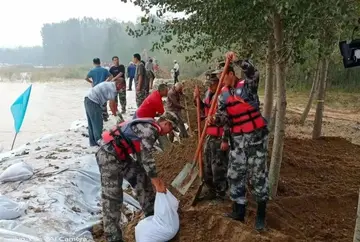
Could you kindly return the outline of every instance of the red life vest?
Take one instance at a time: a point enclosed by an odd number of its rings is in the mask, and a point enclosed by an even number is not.
[[[206,130],[206,134],[212,136],[221,137],[223,134],[223,127],[219,127],[214,125],[209,125]],[[211,102],[210,95],[211,93],[209,88],[205,95],[205,99],[203,100],[204,106],[205,116],[207,117],[209,114],[209,110],[211,106]]]
[[[232,123],[232,133],[235,134],[250,133],[258,129],[264,128],[268,125],[265,120],[262,116],[260,112],[259,108],[255,101],[250,100],[246,89],[244,86],[246,81],[242,80],[237,82],[234,89],[230,89],[226,86],[222,88],[221,92],[227,112]]]
[[[112,143],[114,148],[117,155],[120,160],[124,160],[130,154],[134,154],[140,152],[141,150],[140,146],[141,142],[141,138],[136,135],[133,131],[131,127],[139,123],[148,123],[152,125],[156,128],[159,133],[161,132],[161,127],[156,123],[154,119],[148,118],[138,118],[127,122],[123,122],[116,126],[110,131],[103,131],[102,138],[105,144]]]

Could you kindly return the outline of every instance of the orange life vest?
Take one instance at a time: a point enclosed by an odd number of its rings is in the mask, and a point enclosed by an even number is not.
[[[232,126],[232,133],[235,134],[250,133],[258,129],[264,128],[268,125],[265,120],[262,116],[260,112],[259,107],[256,101],[250,100],[248,95],[247,90],[244,86],[246,81],[242,80],[237,82],[234,88],[230,88],[226,86],[222,88],[221,92],[228,115],[231,120]]]
[[[140,146],[141,142],[141,138],[136,135],[133,131],[131,127],[139,123],[148,123],[155,127],[160,134],[162,128],[156,123],[154,119],[148,118],[138,118],[127,122],[123,122],[116,126],[110,131],[104,131],[102,135],[103,142],[107,144],[111,142],[113,146],[118,157],[118,159],[123,160],[127,158],[130,154],[134,154],[140,152],[141,150]]]
[[[223,134],[223,127],[219,127],[214,125],[209,125],[206,130],[206,134],[212,136],[221,137]],[[211,93],[210,90],[209,88],[205,95],[205,97],[203,101],[204,105],[205,116],[207,117],[209,114],[209,110],[211,106],[211,101],[213,96],[210,98]]]

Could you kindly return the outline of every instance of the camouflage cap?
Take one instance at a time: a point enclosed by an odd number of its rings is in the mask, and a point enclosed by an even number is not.
[[[225,65],[225,62],[220,62],[216,69],[216,70],[213,71],[212,74],[217,74],[215,75],[222,73],[224,69]],[[228,68],[228,71],[234,71],[233,65],[231,62]]]
[[[206,81],[205,79],[205,84],[209,85],[214,84],[214,83],[219,81],[219,79],[216,73],[215,72],[214,74],[215,70],[210,70],[205,73]]]
[[[178,125],[179,125],[179,121],[178,117],[175,113],[170,111],[166,111],[165,113],[160,116],[160,118],[164,119],[168,121],[172,124],[173,128],[176,132],[179,132]]]

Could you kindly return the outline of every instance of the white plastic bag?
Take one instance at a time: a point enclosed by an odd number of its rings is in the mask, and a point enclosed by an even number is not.
[[[21,181],[29,179],[33,174],[33,168],[28,164],[24,162],[21,162],[14,164],[9,167],[3,172],[1,173],[0,178],[0,182],[8,182]]]
[[[156,196],[154,210],[154,216],[150,216],[140,221],[135,228],[135,234],[136,242],[165,242],[171,240],[177,234],[180,225],[178,212],[177,211],[179,202],[168,190],[166,194],[161,193],[157,193]]]
[[[5,196],[1,195],[0,196],[0,220],[10,220],[15,219],[23,215],[26,208],[26,204],[17,203],[11,200]]]

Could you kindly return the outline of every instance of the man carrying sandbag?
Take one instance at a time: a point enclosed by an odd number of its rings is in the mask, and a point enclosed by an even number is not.
[[[105,131],[100,142],[101,147],[96,154],[97,163],[98,163],[101,176],[103,217],[104,231],[107,242],[122,242],[122,232],[120,226],[121,213],[120,209],[123,202],[123,196],[122,183],[123,179],[127,180],[136,191],[139,202],[146,217],[150,216],[154,214],[154,208],[155,194],[152,185],[154,186],[156,191],[160,193],[166,193],[166,188],[164,183],[157,175],[155,161],[152,155],[154,149],[154,145],[160,135],[165,135],[175,129],[177,129],[178,120],[176,115],[171,112],[166,112],[156,121],[150,118],[134,119],[128,122],[123,122],[110,131]],[[129,155],[133,154],[137,156],[137,162]]]

